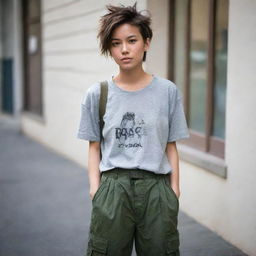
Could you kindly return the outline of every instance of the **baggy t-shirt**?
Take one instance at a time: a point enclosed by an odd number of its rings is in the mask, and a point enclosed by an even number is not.
[[[154,75],[152,80],[148,85],[141,89],[134,91],[128,91],[121,88],[115,84],[112,77],[108,80],[108,95],[105,114],[103,117],[104,122],[103,135],[103,140],[101,144],[102,157],[99,167],[100,173],[116,167],[130,169],[137,168],[153,172],[159,174],[166,174],[172,172],[172,167],[168,160],[165,150],[168,142],[172,142],[189,137],[189,134],[183,108],[182,95],[180,91],[173,82],[167,79]],[[82,98],[81,107],[81,118],[76,138],[92,141],[100,141],[99,110],[100,88],[100,81],[91,85]]]

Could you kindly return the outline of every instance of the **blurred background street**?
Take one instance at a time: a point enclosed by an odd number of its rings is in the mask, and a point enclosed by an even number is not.
[[[16,122],[3,116],[0,119],[0,220],[0,256],[83,256],[86,247],[88,235],[91,206],[88,184],[87,172],[84,168],[28,138],[20,133]],[[179,228],[181,236],[181,256],[242,256],[246,255],[214,233],[180,211],[179,216]],[[133,256],[137,255],[133,251]]]

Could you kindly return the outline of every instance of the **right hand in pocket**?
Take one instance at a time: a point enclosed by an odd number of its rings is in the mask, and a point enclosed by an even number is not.
[[[89,191],[91,200],[93,200],[93,198],[99,187],[100,186],[95,187],[97,186],[94,186],[90,188],[90,193]]]

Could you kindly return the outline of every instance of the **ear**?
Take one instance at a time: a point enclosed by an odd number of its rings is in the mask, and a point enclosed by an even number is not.
[[[150,46],[150,38],[146,38],[146,40],[144,44],[144,50],[147,51],[148,51],[148,50]]]

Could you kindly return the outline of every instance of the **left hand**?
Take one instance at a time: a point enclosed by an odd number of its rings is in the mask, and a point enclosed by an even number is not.
[[[180,189],[178,187],[174,186],[172,186],[172,188],[176,195],[179,200],[180,194]]]

